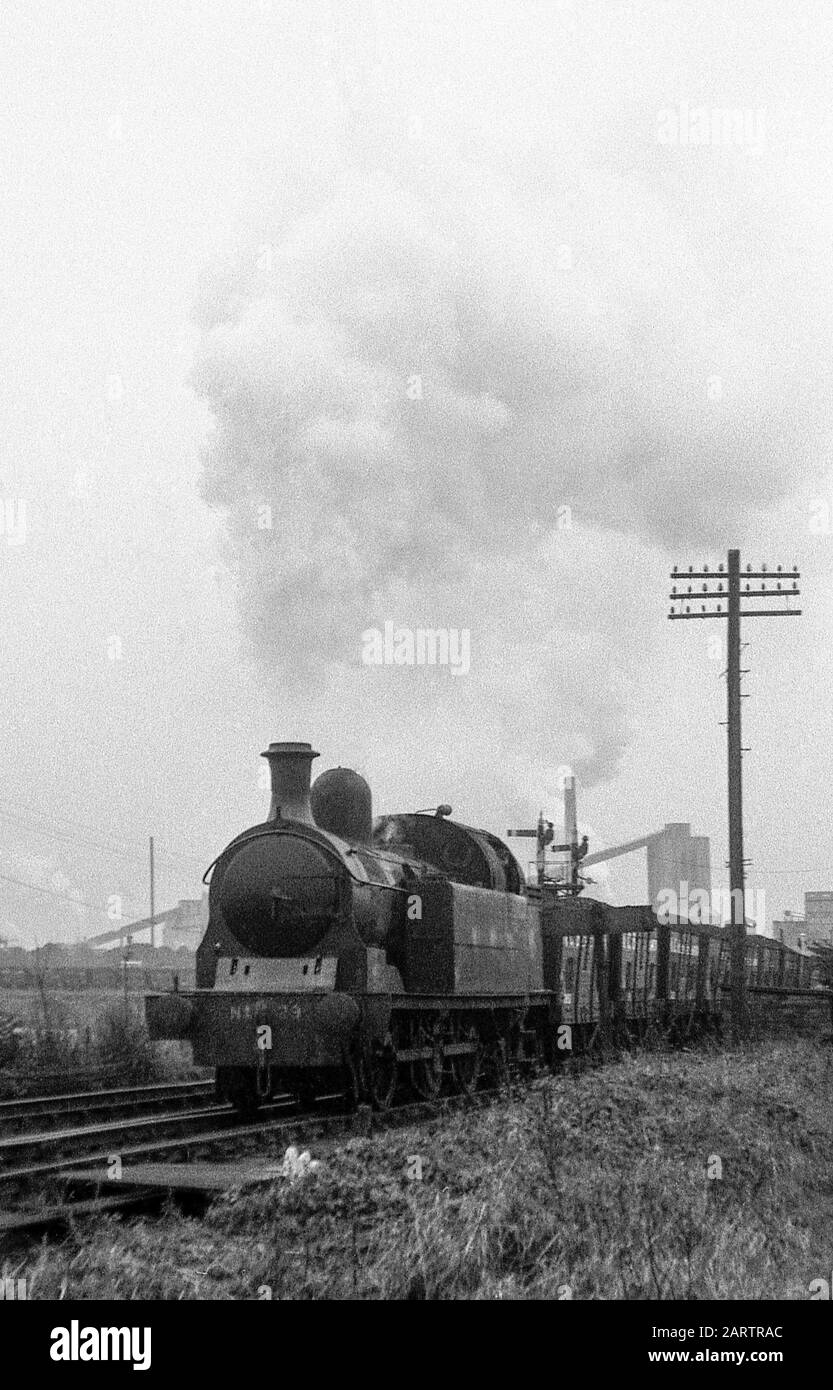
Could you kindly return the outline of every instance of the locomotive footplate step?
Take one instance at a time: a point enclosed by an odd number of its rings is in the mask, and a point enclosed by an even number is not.
[[[130,1187],[181,1192],[225,1191],[236,1187],[249,1186],[276,1180],[282,1176],[282,1159],[271,1163],[248,1161],[176,1163],[142,1163],[122,1166],[120,1177],[112,1176],[104,1169],[87,1169],[71,1170],[61,1174],[61,1182],[92,1187],[110,1192]]]

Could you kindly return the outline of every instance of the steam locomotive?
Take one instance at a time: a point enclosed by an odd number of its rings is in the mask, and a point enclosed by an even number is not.
[[[638,1031],[657,1025],[688,1031],[720,1024],[720,992],[728,974],[728,939],[721,927],[661,922],[647,906],[619,908],[527,884],[515,857],[495,835],[450,820],[450,808],[373,817],[370,788],[351,769],[331,768],[310,785],[314,751],[309,743],[272,743],[264,754],[272,774],[269,817],[234,838],[211,865],[208,927],[197,952],[196,989],[147,995],[146,1014],[151,1039],[190,1039],[196,1063],[216,1068],[217,1093],[247,1115],[275,1094],[293,1093],[305,1104],[336,1090],[385,1110],[401,1089],[431,1099],[445,1086],[471,1094],[484,1077],[496,1084],[513,1064],[548,1063],[612,1030]],[[747,939],[747,975],[750,982],[785,986],[810,982],[807,961],[772,940]]]

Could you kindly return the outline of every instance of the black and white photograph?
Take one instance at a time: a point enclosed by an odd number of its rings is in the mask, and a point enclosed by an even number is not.
[[[549,1344],[591,1346],[596,1370],[764,1362],[797,1376],[799,1345],[831,1329],[830,1315],[795,1304],[833,1301],[833,7],[809,0],[0,0],[0,613],[0,1327],[40,1316],[29,1366],[58,1377],[102,1361],[140,1372],[212,1367],[213,1340],[260,1352],[294,1327],[274,1304],[545,1303]]]

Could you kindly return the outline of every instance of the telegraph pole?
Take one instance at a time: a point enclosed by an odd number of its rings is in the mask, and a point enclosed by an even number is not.
[[[150,943],[152,948],[155,947],[155,892],[154,869],[154,839],[151,835],[149,842],[149,864],[150,886]]]
[[[728,556],[727,667],[727,746],[729,858],[731,929],[730,945],[732,1028],[735,1042],[746,1030],[745,953],[746,947],[745,904],[745,878],[743,844],[742,797],[742,770],[740,634],[740,567],[738,550],[730,550]]]
[[[729,857],[731,916],[730,946],[732,1023],[733,1041],[738,1042],[746,1032],[747,1016],[745,977],[746,932],[742,800],[741,677],[741,617],[771,617],[800,616],[801,610],[788,607],[790,599],[799,595],[797,567],[785,575],[780,565],[773,574],[764,567],[754,573],[749,565],[741,588],[740,551],[729,550],[726,570],[720,565],[717,572],[688,570],[687,574],[674,567],[670,620],[727,618],[727,748]],[[761,598],[786,599],[786,606],[778,608],[747,607],[741,610],[741,603]],[[680,581],[687,584],[686,590],[677,591]],[[698,592],[691,581],[702,581]],[[692,611],[699,603],[700,611]],[[716,608],[706,606],[716,602]]]

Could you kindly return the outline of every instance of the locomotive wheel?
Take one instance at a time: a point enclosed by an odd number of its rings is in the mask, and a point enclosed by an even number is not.
[[[311,1110],[315,1108],[319,1088],[312,1079],[304,1078],[295,1083],[293,1088],[299,1104],[303,1110]]]
[[[243,1120],[248,1120],[254,1117],[261,1103],[261,1099],[257,1092],[254,1068],[218,1068],[218,1088]],[[220,1069],[224,1075],[220,1079]]]
[[[484,1069],[490,1086],[496,1090],[508,1084],[509,1072],[506,1042],[501,1038],[496,1038],[487,1045],[484,1052]]]
[[[345,1104],[348,1110],[352,1111],[357,1109],[362,1099],[361,1074],[362,1069],[360,1057],[355,1056],[351,1053],[346,1056],[342,1070],[342,1078],[344,1085]]]
[[[411,1027],[411,1046],[415,1048],[432,1048],[431,1058],[423,1058],[410,1063],[410,1078],[414,1091],[425,1100],[433,1100],[439,1095],[443,1080],[443,1063],[438,1021],[414,1020]]]
[[[482,1060],[482,1049],[477,1028],[474,1023],[466,1024],[455,1023],[454,1036],[455,1041],[475,1044],[475,1051],[467,1054],[455,1054],[452,1059],[452,1072],[455,1088],[464,1095],[472,1095],[475,1091],[480,1077]]]
[[[398,1066],[395,1046],[392,1038],[389,1034],[383,1046],[376,1045],[370,1055],[366,1065],[368,1093],[374,1107],[381,1111],[390,1109],[398,1084]]]

